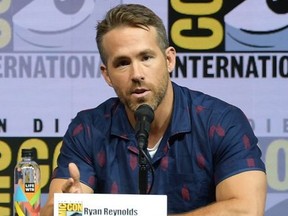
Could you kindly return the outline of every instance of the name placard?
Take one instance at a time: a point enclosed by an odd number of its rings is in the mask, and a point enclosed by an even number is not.
[[[59,193],[55,193],[54,196],[54,216],[89,216],[93,215],[108,216],[149,216],[153,215],[162,216],[167,216],[167,195],[148,195],[140,194],[142,195],[134,194],[133,195],[127,194],[79,194]]]

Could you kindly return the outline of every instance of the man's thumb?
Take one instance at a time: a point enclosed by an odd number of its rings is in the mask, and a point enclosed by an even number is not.
[[[78,168],[76,164],[74,163],[69,163],[68,167],[69,169],[70,177],[73,178],[74,182],[75,183],[79,183],[80,181],[80,173]]]

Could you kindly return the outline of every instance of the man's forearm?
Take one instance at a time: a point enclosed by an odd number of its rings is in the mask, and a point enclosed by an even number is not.
[[[223,216],[263,216],[264,214],[264,207],[253,207],[250,202],[250,204],[246,202],[244,202],[238,199],[232,199],[228,200],[216,202],[205,207],[200,208],[196,210],[189,212],[180,214],[170,215],[171,216]]]
[[[54,206],[52,205],[46,204],[42,209],[41,207],[40,214],[42,216],[52,216],[54,213]]]

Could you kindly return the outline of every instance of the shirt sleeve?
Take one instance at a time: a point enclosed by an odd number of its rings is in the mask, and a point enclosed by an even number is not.
[[[95,171],[93,165],[92,146],[91,142],[92,138],[91,137],[91,133],[89,125],[79,113],[74,120],[73,119],[68,128],[68,129],[63,138],[63,141],[57,161],[57,167],[54,171],[53,178],[69,178],[70,176],[68,168],[68,164],[72,162],[76,164],[80,172],[80,181],[90,187],[94,190],[96,182],[95,175]]]
[[[265,166],[261,158],[262,153],[258,145],[258,140],[253,131],[248,120],[243,112],[239,109],[235,107],[230,106],[220,114],[215,116],[211,121],[209,132],[209,136],[211,140],[214,157],[215,175],[215,180],[216,184],[229,177],[242,172],[252,170],[260,170],[265,172]]]

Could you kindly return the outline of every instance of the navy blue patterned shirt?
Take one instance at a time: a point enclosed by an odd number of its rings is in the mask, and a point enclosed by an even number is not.
[[[175,213],[186,212],[209,204],[215,201],[215,188],[218,183],[231,176],[249,170],[261,170],[265,172],[265,166],[261,159],[261,152],[257,145],[257,140],[246,117],[240,109],[220,100],[197,91],[193,91],[173,83],[174,99],[173,112],[171,122],[162,139],[158,149],[151,161],[155,170],[154,184],[151,190],[151,194],[165,194],[168,198],[168,213]],[[69,173],[67,167],[70,162],[76,163],[80,171],[81,182],[92,188],[95,193],[137,194],[139,190],[138,185],[138,148],[134,130],[127,118],[123,104],[116,98],[111,98],[96,108],[80,112],[71,123],[64,137],[63,143],[58,161],[58,165],[54,173],[54,178],[69,178]],[[148,184],[152,184],[151,170],[148,174]]]

